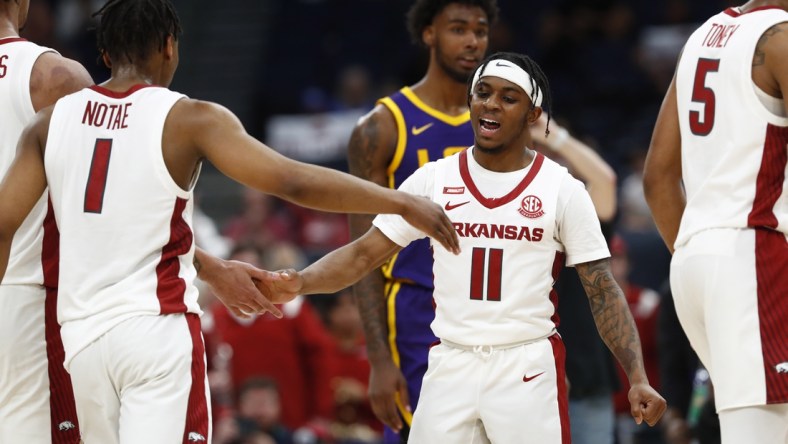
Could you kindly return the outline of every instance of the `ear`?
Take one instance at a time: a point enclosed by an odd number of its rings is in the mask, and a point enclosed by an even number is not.
[[[175,37],[172,35],[168,35],[166,39],[163,52],[166,59],[170,60],[170,59],[174,58],[175,50]]]
[[[543,108],[539,106],[535,107],[532,107],[529,111],[526,117],[528,124],[530,125],[536,122],[541,116],[543,112]]]
[[[101,56],[103,62],[108,69],[111,69],[112,67],[112,62],[107,52],[102,52]]]
[[[422,32],[422,40],[424,44],[428,47],[433,47],[435,40],[435,29],[433,25],[428,25],[430,26],[426,26]]]

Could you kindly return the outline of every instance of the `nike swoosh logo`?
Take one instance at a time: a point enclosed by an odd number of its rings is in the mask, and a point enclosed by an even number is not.
[[[446,203],[445,207],[444,207],[446,211],[449,211],[459,207],[467,204],[471,202],[470,201],[466,201],[458,204],[453,205],[449,202]]]
[[[507,64],[503,64],[500,62],[496,62],[495,66],[507,67],[511,67],[511,66]]]
[[[537,374],[529,377],[530,376],[524,375],[523,378],[523,382],[528,382],[532,380],[545,373],[544,371],[542,372]]]
[[[411,130],[412,134],[412,135],[416,136],[422,133],[428,129],[432,126],[433,126],[434,122],[433,123],[429,123],[423,126],[416,128],[418,127],[413,126]]]

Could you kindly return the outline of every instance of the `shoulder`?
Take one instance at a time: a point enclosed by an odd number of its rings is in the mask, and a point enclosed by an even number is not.
[[[62,56],[54,52],[48,51],[40,56],[34,64],[30,82],[31,99],[35,110],[38,111],[55,103],[58,99],[92,85],[94,83],[87,71],[82,65],[75,61]]]
[[[171,125],[181,127],[186,130],[201,132],[212,128],[217,125],[241,125],[240,120],[227,108],[219,104],[212,102],[183,97],[179,100],[173,106],[167,119],[167,126]]]
[[[395,146],[397,139],[397,126],[393,115],[389,108],[379,102],[373,109],[359,119],[354,128],[351,138],[351,150],[355,144],[375,141],[377,146],[384,145],[388,145]]]

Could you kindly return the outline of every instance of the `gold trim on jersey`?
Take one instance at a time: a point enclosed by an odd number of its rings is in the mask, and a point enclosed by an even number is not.
[[[399,166],[404,156],[405,148],[407,144],[407,130],[402,112],[394,101],[390,97],[386,97],[379,100],[378,103],[382,104],[388,108],[394,117],[397,127],[397,145],[392,160],[387,169],[389,188],[396,189],[394,174]]]
[[[408,87],[404,87],[399,91],[412,102],[418,108],[429,115],[443,122],[453,126],[459,126],[470,120],[470,115],[469,110],[463,113],[455,116],[449,115],[431,107],[425,103]]]
[[[388,339],[392,360],[397,367],[401,369],[400,362],[401,362],[396,340],[397,336],[396,319],[396,298],[401,287],[401,283],[397,281],[387,281],[384,288],[384,294],[387,295],[387,309]],[[400,399],[399,393],[395,393],[395,401],[398,409],[402,417],[409,427],[412,422],[412,413],[407,410]]]

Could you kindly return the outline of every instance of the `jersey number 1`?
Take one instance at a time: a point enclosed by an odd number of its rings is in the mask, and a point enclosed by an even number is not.
[[[91,213],[102,213],[103,199],[106,186],[107,177],[112,144],[112,139],[97,139],[94,148],[89,174],[86,187],[84,203],[84,212]]]
[[[690,128],[692,133],[699,136],[707,136],[712,130],[714,125],[716,102],[714,91],[710,88],[706,86],[706,78],[709,72],[717,72],[719,69],[720,60],[700,58],[697,65],[695,75],[692,94],[692,101],[698,103],[704,103],[703,120],[701,123],[699,111],[690,111],[689,117],[690,121]]]
[[[490,249],[478,248],[473,248],[472,255],[470,293],[470,299],[475,300],[484,300],[484,285],[486,279],[486,300],[491,301],[501,301],[501,295],[502,267],[503,249]],[[487,262],[487,271],[485,280],[485,262]]]

